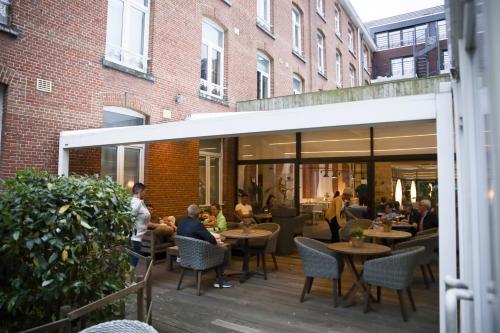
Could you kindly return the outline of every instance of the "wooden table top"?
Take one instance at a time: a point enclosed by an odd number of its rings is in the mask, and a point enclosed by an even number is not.
[[[373,256],[385,254],[391,252],[391,248],[387,246],[373,243],[369,243],[365,242],[361,247],[353,247],[351,242],[340,242],[328,244],[328,247],[336,252],[344,254],[353,255]]]
[[[254,214],[254,217],[259,219],[263,219],[272,218],[272,214],[270,213],[256,213],[258,214]]]
[[[246,239],[255,238],[268,237],[272,235],[272,232],[267,230],[257,229],[250,229],[247,234],[243,234],[243,229],[232,229],[221,233],[221,235],[227,238],[240,239]]]
[[[413,235],[412,234],[408,232],[395,230],[391,230],[390,232],[385,232],[381,230],[368,229],[363,232],[366,237],[380,238],[387,239],[400,239],[409,238]]]

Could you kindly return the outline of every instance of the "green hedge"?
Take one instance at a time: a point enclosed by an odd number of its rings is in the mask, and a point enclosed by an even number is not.
[[[127,191],[109,178],[85,177],[81,176],[61,177],[30,169],[16,173],[15,177],[3,183],[3,192],[0,196],[0,331],[15,331],[32,327],[58,319],[59,307],[63,305],[78,307],[89,303],[124,287],[124,276],[129,268],[127,256],[122,246],[128,246],[133,225],[133,218],[130,211],[130,197]]]

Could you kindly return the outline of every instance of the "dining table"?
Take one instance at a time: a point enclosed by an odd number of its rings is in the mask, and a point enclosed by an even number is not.
[[[393,251],[390,247],[380,244],[364,242],[361,247],[354,247],[351,242],[339,242],[328,244],[328,247],[332,250],[344,256],[347,260],[348,265],[355,277],[354,283],[349,290],[348,293],[343,296],[343,307],[351,306],[354,302],[354,298],[357,292],[360,288],[367,289],[362,279],[363,270],[359,271],[357,269],[354,262],[354,257],[360,257],[363,264],[366,259],[385,255]],[[369,296],[373,299],[372,295]]]
[[[257,213],[253,215],[253,216],[257,223],[270,222],[272,221],[272,214],[268,212],[264,212],[262,213]]]
[[[242,271],[234,273],[229,273],[226,275],[240,275],[240,282],[242,283],[249,279],[252,275],[261,273],[250,271],[249,266],[250,257],[249,242],[250,239],[268,238],[272,235],[271,231],[259,229],[253,229],[251,228],[247,230],[245,229],[233,229],[222,232],[221,235],[229,239],[234,239],[242,241],[242,250],[244,254],[243,258]]]
[[[398,230],[393,230],[387,231],[375,229],[367,229],[363,231],[364,236],[367,237],[371,238],[372,240],[377,239],[381,239],[386,240],[388,244],[392,247],[394,247],[395,241],[398,240],[406,239],[412,237],[412,234],[409,232]]]

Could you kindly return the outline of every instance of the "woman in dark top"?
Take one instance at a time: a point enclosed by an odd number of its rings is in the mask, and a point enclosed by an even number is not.
[[[271,209],[275,207],[276,197],[272,194],[270,194],[267,199],[266,201],[266,205],[263,208],[264,211],[267,212],[271,210]]]

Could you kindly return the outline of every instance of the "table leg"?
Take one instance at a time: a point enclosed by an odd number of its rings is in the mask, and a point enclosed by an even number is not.
[[[354,275],[355,275],[356,281],[344,297],[343,300],[343,306],[345,307],[353,305],[354,301],[354,297],[359,289],[362,288],[366,292],[367,288],[362,278],[363,270],[360,272],[358,272],[355,266],[352,256],[347,256],[348,262],[351,269]],[[371,292],[369,296],[372,301],[375,301],[375,298],[371,294]],[[364,263],[364,259],[363,257],[363,261]]]

